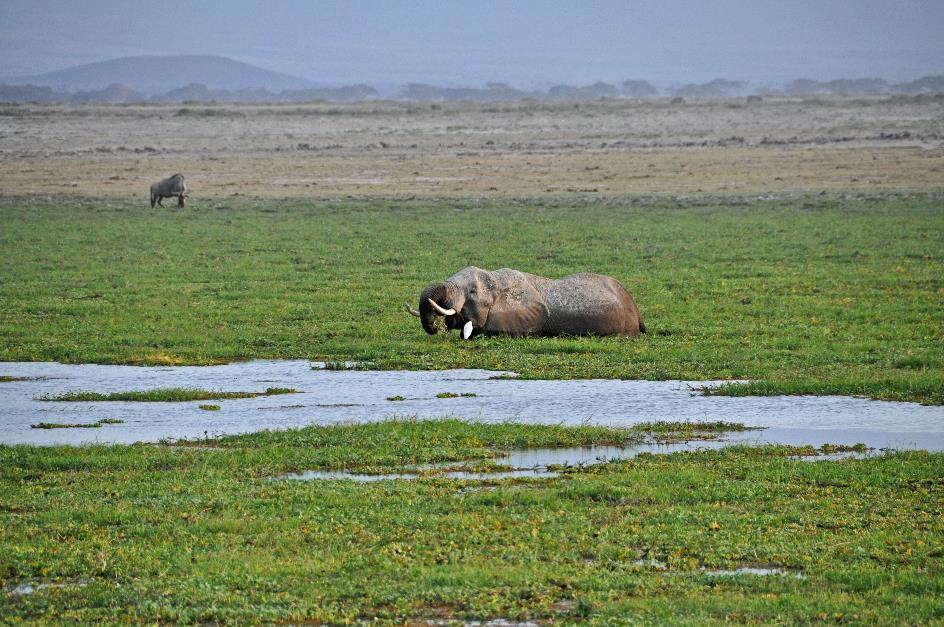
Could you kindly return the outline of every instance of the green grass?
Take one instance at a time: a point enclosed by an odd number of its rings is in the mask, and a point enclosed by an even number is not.
[[[19,382],[28,380],[28,378],[22,377],[4,375],[0,377],[0,382]]]
[[[62,423],[42,422],[30,425],[33,429],[49,429],[72,428],[98,428],[103,425],[112,424],[124,424],[124,419],[104,418],[92,423]]]
[[[942,389],[944,372],[927,372],[922,376],[917,376],[905,381],[889,378],[883,379],[879,377],[868,381],[842,379],[827,381],[806,381],[786,380],[739,382],[724,383],[718,386],[704,388],[700,391],[706,395],[743,396],[814,395],[845,395],[915,401],[927,404],[942,405]]]
[[[40,422],[29,426],[34,429],[54,429],[77,428],[98,428],[102,426],[101,422],[89,423],[64,423]]]
[[[66,584],[27,595],[0,594],[0,613],[6,622],[318,622],[330,624],[372,621],[401,624],[413,619],[484,620],[550,620],[577,623],[801,623],[826,622],[934,624],[944,618],[944,455],[918,452],[810,464],[791,459],[796,447],[735,447],[719,451],[642,457],[587,468],[547,480],[492,480],[488,490],[462,490],[484,484],[441,478],[373,483],[272,480],[281,473],[318,468],[343,468],[393,472],[411,464],[464,459],[488,459],[498,451],[521,446],[565,446],[632,441],[646,434],[620,429],[441,421],[408,421],[259,433],[170,446],[0,447],[0,587],[28,582]],[[760,565],[784,569],[804,576],[713,577],[703,571]]]
[[[221,409],[221,405],[209,404],[199,404],[199,409],[207,411],[217,411]]]
[[[514,199],[482,201],[331,201],[228,199],[225,205],[196,200],[187,212],[156,212],[138,203],[73,198],[0,198],[0,360],[53,360],[72,363],[205,364],[252,358],[308,358],[330,363],[369,362],[379,368],[432,369],[466,367],[512,370],[532,378],[749,379],[780,393],[843,393],[944,404],[944,209],[939,196],[899,195],[870,197],[816,196],[771,201],[638,199],[610,200]],[[552,277],[585,270],[616,276],[634,294],[651,334],[639,338],[483,338],[461,343],[456,333],[427,336],[403,308],[403,301],[415,303],[422,288],[471,263],[486,268],[512,267]]]
[[[451,398],[467,397],[468,398],[475,397],[479,396],[475,393],[468,392],[464,393],[443,392],[436,394],[436,398],[444,399]]]
[[[722,437],[725,432],[740,432],[756,430],[763,430],[755,427],[748,427],[741,423],[736,423],[725,421],[698,422],[692,421],[681,422],[673,421],[659,421],[638,423],[632,426],[634,431],[645,435],[649,440],[664,443],[687,441],[697,439],[716,439]]]
[[[263,392],[234,392],[212,391],[195,388],[157,388],[152,390],[103,393],[87,391],[75,391],[37,397],[37,400],[50,401],[122,401],[145,402],[175,402],[209,400],[237,399],[296,393],[297,390],[286,388],[268,388]]]

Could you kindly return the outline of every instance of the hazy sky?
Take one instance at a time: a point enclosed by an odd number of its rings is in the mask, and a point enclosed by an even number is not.
[[[880,77],[892,80],[908,80],[929,74],[944,74],[944,0],[583,0],[464,0],[271,0],[264,2],[245,0],[0,0],[0,76],[31,74],[128,55],[179,54],[217,54],[324,83],[401,83],[414,81],[475,86],[491,79],[526,87],[643,78],[662,84],[710,80],[717,77],[775,83],[795,78]]]

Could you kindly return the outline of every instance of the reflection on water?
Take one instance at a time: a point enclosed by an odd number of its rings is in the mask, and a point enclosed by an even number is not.
[[[944,451],[944,408],[846,397],[705,397],[691,391],[705,382],[592,380],[535,381],[493,377],[512,374],[477,370],[425,371],[314,370],[309,361],[255,361],[216,366],[148,367],[19,362],[0,363],[0,375],[23,377],[28,380],[0,383],[0,443],[68,444],[150,442],[306,426],[378,421],[395,416],[441,417],[448,416],[487,421],[513,420],[530,423],[628,425],[656,420],[740,422],[768,430],[730,436],[743,441],[817,445],[862,443],[875,448],[920,448]],[[217,391],[260,391],[268,387],[288,387],[302,391],[290,397],[267,397],[213,401],[222,408],[213,412],[200,411],[198,402],[160,403],[110,402],[40,402],[35,397],[73,391],[110,392],[151,389],[166,387],[197,387]],[[125,424],[105,425],[97,429],[31,429],[30,424],[95,422],[103,418],[123,419]],[[524,461],[519,466],[588,462]],[[401,395],[409,399],[391,404],[386,398]],[[454,398],[436,398],[441,393],[460,394]],[[609,455],[600,449],[587,455]]]

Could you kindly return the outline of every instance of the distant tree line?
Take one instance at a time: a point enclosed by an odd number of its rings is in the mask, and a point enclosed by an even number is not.
[[[747,82],[717,79],[704,83],[694,83],[668,89],[663,93],[650,82],[642,80],[627,80],[618,85],[600,82],[584,86],[556,85],[546,90],[521,90],[504,83],[486,83],[484,87],[443,87],[420,83],[411,83],[402,88],[394,99],[413,101],[510,101],[528,99],[551,101],[576,101],[606,98],[650,98],[662,96],[698,99],[752,95],[859,95],[944,93],[944,76],[927,76],[909,82],[893,83],[877,78],[839,79],[828,81],[801,79],[795,80],[778,89],[771,88],[753,89]],[[362,84],[331,88],[326,87],[272,92],[265,89],[215,90],[197,82],[156,95],[147,95],[115,82],[104,89],[69,93],[32,85],[0,85],[0,102],[73,103],[192,102],[264,102],[359,101],[379,99],[380,95],[373,86]]]
[[[56,91],[51,88],[31,85],[0,85],[0,102],[75,103],[191,102],[302,102],[322,100],[329,101],[356,101],[376,99],[379,93],[370,85],[355,85],[336,88],[314,88],[273,92],[263,89],[244,89],[238,90],[212,89],[203,84],[193,83],[159,94],[149,96],[117,82],[101,90],[81,91],[71,93]]]

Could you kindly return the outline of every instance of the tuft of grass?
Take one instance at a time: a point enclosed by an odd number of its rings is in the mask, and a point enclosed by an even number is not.
[[[376,365],[374,363],[366,361],[325,361],[323,368],[312,367],[313,370],[371,370],[376,369]]]
[[[30,379],[26,377],[11,376],[4,375],[0,375],[0,382],[17,382],[26,381]]]
[[[30,425],[33,429],[51,429],[74,428],[98,428],[104,425],[115,424],[123,424],[125,421],[121,419],[109,418],[104,418],[92,423],[62,423],[42,422]]]
[[[29,425],[34,429],[54,429],[77,428],[98,428],[102,426],[102,423],[98,422],[92,423],[63,423],[42,422]]]
[[[868,382],[849,380],[818,381],[774,380],[723,383],[717,386],[701,388],[702,393],[708,396],[729,396],[734,397],[747,396],[816,395],[858,396],[878,400],[911,401],[927,405],[944,405],[944,387],[941,375],[937,373],[921,373],[911,377],[893,379],[889,378]]]
[[[221,409],[221,405],[209,404],[200,404],[198,407],[199,409],[209,411],[217,411]]]
[[[447,398],[470,397],[477,397],[477,394],[468,392],[464,393],[443,392],[436,394],[436,398],[446,399]]]
[[[639,423],[631,428],[636,432],[645,434],[652,440],[663,443],[717,439],[727,432],[740,432],[763,429],[756,427],[748,427],[742,423],[723,421],[708,421],[704,422],[686,421],[659,421]]]
[[[817,448],[811,447],[807,447],[797,456],[806,456],[827,455],[839,453],[865,453],[872,449],[863,443],[857,443],[853,445],[834,444],[826,443]]]
[[[649,433],[683,433],[696,432],[705,433],[738,432],[758,430],[758,427],[749,427],[741,423],[725,421],[658,421],[654,422],[644,422],[633,425],[633,430]]]
[[[399,395],[395,395],[386,398],[387,401],[403,401],[407,400],[405,396]]]
[[[68,392],[56,395],[46,395],[40,396],[35,400],[50,401],[118,401],[149,402],[175,402],[209,400],[219,400],[236,399],[296,393],[298,390],[287,388],[273,388],[269,387],[263,392],[232,392],[212,391],[195,388],[160,388],[144,391],[134,391],[107,393],[84,391]]]

